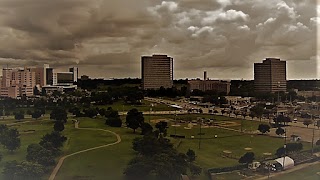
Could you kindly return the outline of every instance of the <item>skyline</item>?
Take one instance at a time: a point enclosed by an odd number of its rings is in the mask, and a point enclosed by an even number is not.
[[[202,72],[206,70],[212,79],[253,79],[253,63],[259,62],[268,57],[277,57],[287,61],[288,79],[319,79],[319,61],[317,41],[317,33],[319,22],[319,7],[316,0],[308,0],[301,2],[297,0],[248,1],[232,0],[201,0],[151,1],[143,0],[136,2],[129,2],[122,0],[116,2],[95,0],[88,2],[84,0],[71,0],[66,2],[62,0],[44,2],[37,0],[0,0],[0,11],[2,15],[0,19],[0,38],[4,43],[0,47],[0,65],[18,66],[41,65],[47,63],[59,70],[63,70],[77,64],[80,70],[80,76],[85,74],[91,77],[114,78],[135,77],[140,78],[140,60],[142,55],[165,54],[174,58],[174,79],[180,79],[202,77]]]

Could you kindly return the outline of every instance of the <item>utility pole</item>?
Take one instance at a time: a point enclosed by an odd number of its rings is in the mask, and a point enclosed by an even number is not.
[[[199,119],[199,125],[200,123],[199,129],[200,127],[199,132],[199,136],[200,134],[199,141],[199,150],[201,147],[201,142],[202,134],[201,130],[203,129],[201,129],[202,123],[202,119]]]
[[[285,169],[285,165],[286,151],[286,140],[287,130],[285,127],[285,131],[284,144],[284,152],[283,165],[283,171]]]

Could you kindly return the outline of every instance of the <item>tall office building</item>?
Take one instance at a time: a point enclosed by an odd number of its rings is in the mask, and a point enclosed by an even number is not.
[[[143,89],[158,89],[161,87],[167,88],[171,88],[173,85],[173,58],[166,55],[153,55],[151,56],[142,56],[141,59],[141,65],[142,83]]]
[[[286,79],[286,61],[281,61],[280,59],[274,58],[267,58],[261,63],[254,63],[254,88],[255,92],[261,93],[262,92],[269,92],[274,93],[272,92],[286,91],[287,82]]]
[[[73,74],[73,82],[77,82],[78,78],[78,68],[76,67],[71,67],[73,68],[69,68],[69,72],[72,72]]]

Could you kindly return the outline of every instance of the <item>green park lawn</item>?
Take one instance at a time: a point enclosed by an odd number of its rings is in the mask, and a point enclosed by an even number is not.
[[[195,126],[190,130],[184,129],[187,125],[183,124],[179,127],[174,128],[169,123],[168,136],[172,134],[185,135],[187,139],[182,139],[178,151],[186,153],[189,148],[196,152],[196,163],[203,167],[204,170],[210,168],[238,165],[238,158],[247,152],[244,148],[250,147],[258,159],[263,158],[263,153],[268,152],[274,154],[275,150],[283,145],[283,140],[279,138],[273,138],[268,136],[256,135],[246,135],[238,132],[216,128],[202,128],[201,148],[199,150],[199,125]],[[139,129],[134,135],[132,129],[122,128],[114,128],[106,126],[104,118],[97,118],[93,119],[87,118],[77,118],[80,122],[79,128],[97,128],[110,130],[119,134],[122,140],[119,144],[83,153],[67,158],[58,173],[55,179],[115,179],[113,180],[123,179],[123,171],[128,163],[136,154],[132,149],[132,140],[136,137],[141,137]],[[111,143],[116,141],[116,137],[112,134],[105,132],[80,129],[74,129],[70,117],[63,132],[68,139],[63,148],[64,155],[89,148]],[[38,143],[43,135],[52,131],[53,122],[49,120],[42,121],[38,120],[32,120],[32,122],[13,126],[19,130],[21,134],[21,148],[12,154],[0,147],[0,151],[4,157],[0,164],[0,169],[1,173],[5,162],[12,160],[20,161],[25,160],[26,150],[27,146],[32,143]],[[173,115],[161,115],[145,116],[145,121],[157,119],[175,118]],[[248,129],[252,126],[257,127],[259,122],[244,120],[243,127]],[[216,121],[241,121],[232,118],[221,116],[215,116]],[[177,115],[182,119],[196,119],[199,115],[194,113],[193,115]],[[232,158],[223,157],[222,154],[226,150],[231,151]],[[177,144],[179,140],[170,138],[172,143]],[[23,133],[29,130],[35,130],[35,133]],[[212,115],[200,115],[202,117],[212,117]],[[47,179],[51,172],[49,172],[43,179]],[[200,179],[206,179],[204,172]],[[310,144],[304,144],[306,148],[310,148]],[[121,120],[125,121],[125,116],[121,116]],[[0,174],[0,179],[2,179],[2,174]],[[190,138],[194,135],[194,139]]]

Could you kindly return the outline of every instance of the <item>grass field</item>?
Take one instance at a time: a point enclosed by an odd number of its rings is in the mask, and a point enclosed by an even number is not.
[[[245,148],[250,147],[255,154],[257,159],[262,159],[265,152],[269,152],[274,153],[276,149],[283,145],[283,139],[259,135],[246,135],[238,132],[216,128],[202,128],[201,148],[199,150],[199,126],[197,125],[190,130],[184,128],[187,124],[184,124],[179,127],[173,127],[169,123],[168,135],[172,134],[185,135],[188,139],[182,139],[182,142],[178,148],[179,151],[185,153],[189,149],[193,149],[196,153],[196,163],[202,166],[204,170],[208,168],[238,165],[238,158],[246,152]],[[106,126],[104,119],[99,117],[95,119],[85,118],[78,118],[81,128],[101,128],[110,130],[116,132],[121,136],[122,142],[116,145],[76,155],[66,159],[55,179],[106,179],[106,174],[109,179],[119,180],[123,178],[123,171],[129,161],[136,154],[132,149],[132,140],[136,137],[140,137],[138,130],[135,135],[131,129],[123,128],[114,128]],[[68,139],[63,148],[63,154],[67,154],[92,147],[111,143],[116,141],[116,137],[109,133],[101,131],[95,131],[79,129],[74,129],[73,124],[69,118],[63,133]],[[38,143],[43,135],[52,131],[53,121],[38,121],[34,120],[29,123],[12,126],[20,131],[22,145],[20,149],[12,154],[0,147],[0,152],[5,156],[0,163],[0,171],[2,171],[3,166],[6,161],[15,160],[20,161],[25,160],[26,150],[27,146],[32,143]],[[213,115],[203,115],[193,114],[191,115],[178,115],[176,119],[187,120],[185,119],[195,120],[198,116],[208,118]],[[174,118],[174,115],[157,115],[153,116],[145,116],[145,121],[159,119]],[[249,129],[258,126],[259,122],[247,120],[243,120],[243,127]],[[222,116],[215,116],[216,121],[222,122],[225,121],[242,121]],[[225,150],[231,151],[231,158],[222,156]],[[28,134],[23,131],[34,130],[36,132]],[[179,140],[170,138],[173,144]],[[305,148],[310,148],[310,144],[304,144]],[[207,179],[203,173],[200,179]],[[2,120],[7,123],[13,120]],[[47,174],[43,179],[49,178]],[[120,116],[124,120],[126,116]],[[0,173],[0,179],[3,179],[1,175]],[[194,136],[193,140],[190,136]]]

